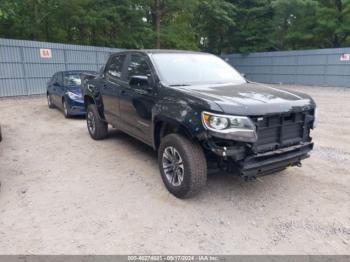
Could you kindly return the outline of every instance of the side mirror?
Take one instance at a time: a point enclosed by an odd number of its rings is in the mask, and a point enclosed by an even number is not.
[[[151,88],[149,84],[149,81],[147,76],[139,75],[137,76],[132,76],[129,82],[129,84],[131,88],[142,89],[150,90]]]
[[[54,82],[53,85],[54,86],[60,86],[58,82]]]
[[[244,78],[246,78],[246,74],[244,73],[240,73],[240,75]]]

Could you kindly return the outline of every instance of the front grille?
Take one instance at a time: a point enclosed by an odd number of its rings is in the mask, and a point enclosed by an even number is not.
[[[309,133],[309,129],[307,123],[309,120],[309,112],[299,112],[297,113],[292,113],[277,115],[258,117],[254,119],[256,124],[257,128],[258,139],[254,146],[256,152],[260,153],[290,146],[298,144],[302,141],[306,141],[308,137]]]

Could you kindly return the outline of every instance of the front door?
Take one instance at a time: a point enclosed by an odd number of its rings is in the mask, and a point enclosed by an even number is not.
[[[151,125],[152,117],[152,108],[156,99],[156,90],[154,86],[154,79],[148,58],[142,54],[135,53],[129,56],[127,67],[127,82],[122,85],[120,96],[120,105],[121,121],[124,128],[133,135],[147,143],[151,143],[152,139]],[[149,80],[149,89],[145,89],[144,87],[135,87],[133,88],[128,84],[132,76],[147,76]]]

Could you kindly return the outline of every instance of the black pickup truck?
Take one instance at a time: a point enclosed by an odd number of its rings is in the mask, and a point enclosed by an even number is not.
[[[227,172],[238,174],[248,180],[253,180],[257,177],[281,171],[289,166],[300,166],[303,159],[307,158],[313,147],[310,130],[315,127],[317,114],[315,102],[306,94],[288,91],[247,81],[233,68],[219,57],[205,53],[167,50],[133,50],[112,54],[99,76],[83,81],[83,95],[87,113],[87,127],[92,138],[96,140],[103,139],[107,136],[108,124],[123,131],[149,145],[158,151],[159,168],[164,184],[171,193],[180,198],[188,197],[199,191],[205,185],[207,178],[207,164],[212,164]]]

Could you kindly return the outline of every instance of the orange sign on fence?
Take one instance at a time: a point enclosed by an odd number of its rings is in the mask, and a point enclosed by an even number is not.
[[[52,58],[52,54],[51,49],[40,49],[40,57],[43,58]]]
[[[350,54],[342,54],[340,58],[340,61],[350,61]]]

